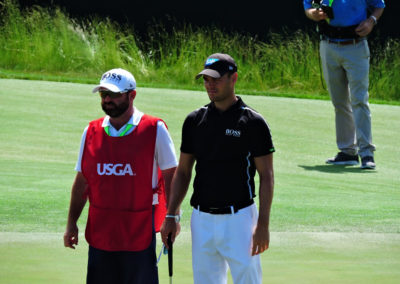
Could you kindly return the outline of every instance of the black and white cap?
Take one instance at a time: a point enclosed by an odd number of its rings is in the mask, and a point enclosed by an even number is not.
[[[100,80],[100,84],[95,87],[91,92],[95,93],[101,89],[106,89],[115,93],[120,92],[125,92],[136,89],[136,82],[134,76],[129,72],[125,70],[120,68],[116,68],[108,71],[103,74]]]
[[[229,72],[232,73],[237,72],[237,65],[233,58],[230,55],[221,53],[217,53],[209,56],[206,61],[204,65],[204,69],[198,74],[196,75],[196,79],[200,78],[203,75],[207,75],[214,78],[218,78],[222,77],[225,73]]]

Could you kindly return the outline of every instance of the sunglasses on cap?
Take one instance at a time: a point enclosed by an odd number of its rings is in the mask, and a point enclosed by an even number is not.
[[[127,93],[129,92],[114,92],[107,90],[103,90],[99,91],[99,93],[102,99],[105,99],[107,96],[111,98],[112,99],[120,98],[122,95]]]

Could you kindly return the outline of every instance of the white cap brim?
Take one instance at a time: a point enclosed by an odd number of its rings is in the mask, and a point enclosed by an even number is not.
[[[92,91],[92,93],[96,93],[97,92],[102,88],[103,88],[116,93],[119,92],[123,91],[121,90],[116,86],[113,84],[105,83],[101,83],[101,84],[95,87]]]

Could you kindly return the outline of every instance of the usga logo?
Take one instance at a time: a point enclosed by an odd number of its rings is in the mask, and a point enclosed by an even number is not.
[[[118,164],[106,163],[100,164],[102,163],[97,163],[97,173],[102,176],[103,175],[107,175],[126,176],[124,175],[128,174],[131,176],[135,176],[137,174],[133,173],[133,172],[130,164]]]

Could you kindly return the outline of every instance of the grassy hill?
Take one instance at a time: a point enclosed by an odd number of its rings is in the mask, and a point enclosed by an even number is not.
[[[103,17],[90,17],[75,19],[57,7],[43,8],[37,5],[25,10],[21,9],[14,0],[1,0],[0,8],[0,78],[15,78],[90,83],[97,82],[99,75],[112,68],[121,67],[131,71],[141,85],[149,87],[198,90],[202,89],[202,81],[195,81],[194,77],[203,65],[206,58],[212,53],[223,52],[232,55],[237,62],[240,79],[237,85],[238,91],[242,93],[265,96],[269,95],[289,97],[329,99],[329,95],[321,82],[321,74],[319,58],[319,39],[315,31],[303,31],[301,26],[297,32],[285,32],[283,28],[280,33],[267,32],[263,40],[244,34],[226,32],[214,27],[196,28],[187,23],[177,23],[172,30],[168,30],[161,22],[150,25],[145,39],[137,34],[134,26],[121,25]],[[379,39],[379,32],[374,32],[369,43],[371,51],[370,98],[374,103],[400,104],[400,73],[400,42],[398,38]]]

